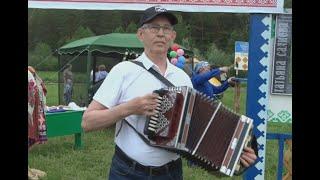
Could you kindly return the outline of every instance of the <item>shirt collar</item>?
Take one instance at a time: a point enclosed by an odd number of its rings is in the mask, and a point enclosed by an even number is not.
[[[159,67],[155,64],[148,58],[144,52],[139,57],[138,59],[143,63],[144,67],[148,70],[152,67],[160,73],[159,71]],[[167,68],[165,74],[166,77],[168,75],[175,72],[174,67],[174,65],[169,62],[168,58],[166,59],[167,63]]]
[[[144,67],[148,70],[153,66],[156,66],[146,55],[144,52],[139,57],[138,59],[143,63]]]

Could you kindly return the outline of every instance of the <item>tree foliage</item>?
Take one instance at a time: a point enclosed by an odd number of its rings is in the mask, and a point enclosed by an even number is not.
[[[136,33],[138,28],[137,24],[132,21],[131,21],[129,25],[127,26],[126,31],[128,33]]]
[[[81,26],[73,33],[73,34],[70,39],[69,37],[65,42],[66,43],[67,43],[83,38],[92,36],[96,36],[95,35],[89,28],[85,28]]]
[[[116,28],[113,30],[113,33],[125,33],[125,30],[121,27],[123,26],[120,26]]]
[[[28,41],[29,49],[34,49],[37,43],[41,42],[45,42],[53,49],[60,47],[69,40],[73,39],[75,32],[83,27],[89,29],[93,34],[98,35],[114,32],[127,32],[134,33],[138,27],[139,17],[140,13],[136,11],[95,11],[75,10],[29,9],[28,18],[29,37]],[[175,12],[179,22],[175,27],[177,34],[176,42],[179,43],[185,42],[188,38],[188,42],[192,42],[191,48],[195,47],[202,51],[206,51],[210,43],[215,43],[218,48],[228,52],[233,51],[233,45],[230,39],[231,34],[233,38],[240,38],[243,40],[248,40],[248,34],[247,34],[249,19],[248,21],[249,15],[245,14],[215,13],[195,13]]]
[[[68,10],[46,9],[28,9],[28,51],[32,56],[39,55],[39,47],[46,45],[49,48],[54,50],[64,45],[68,42],[85,37],[105,34],[113,32],[126,33],[135,33],[138,28],[139,18],[142,12],[138,11],[117,11],[85,10]],[[229,64],[234,53],[234,47],[235,41],[249,41],[249,14],[221,13],[198,13],[174,12],[180,22],[174,28],[177,33],[176,42],[189,49],[193,50],[198,58],[206,58],[215,63],[222,64]],[[285,7],[289,9],[292,5],[292,0],[285,0]],[[30,61],[34,62],[42,58],[38,57]],[[48,51],[45,47],[42,51]]]
[[[217,47],[213,42],[211,45],[205,53],[204,56],[207,61],[211,64],[213,64],[217,66],[229,66],[233,64],[233,58],[232,54],[228,54],[221,50],[217,48]]]
[[[50,70],[52,71],[57,70],[58,66],[58,62],[56,57],[53,56],[53,53],[49,45],[45,43],[38,43],[35,48],[34,51],[29,52],[28,57],[28,65],[30,65],[34,67],[38,70]]]

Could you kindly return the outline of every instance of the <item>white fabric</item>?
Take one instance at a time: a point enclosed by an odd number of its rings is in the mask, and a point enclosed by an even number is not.
[[[28,119],[29,124],[32,125],[33,125],[33,115],[34,107],[34,103],[29,103],[30,102],[29,98],[33,99],[32,100],[36,99],[34,97],[34,89],[36,85],[36,82],[34,77],[32,73],[28,70],[28,86],[31,86],[31,85],[32,83],[32,86],[32,87],[27,87],[31,89],[28,90],[28,117],[30,117],[30,119]],[[29,82],[33,82],[31,83]]]
[[[150,93],[165,86],[164,84],[150,73],[141,67],[131,62],[122,62],[114,66],[94,96],[93,99],[109,108],[126,102],[136,97]],[[148,145],[138,136],[134,130],[125,123],[123,123],[122,128],[119,134],[115,139],[116,144],[130,157],[140,163],[147,166],[160,166],[178,158],[178,155],[161,149],[152,147]],[[191,81],[188,75],[182,70],[169,63],[167,58],[167,68],[164,76],[176,86],[187,86],[192,87]],[[132,124],[137,130],[143,134],[143,130],[146,118],[145,116],[132,115],[126,118],[130,124]],[[147,69],[152,67],[159,72],[160,72],[159,68],[143,53],[137,60],[142,62]],[[116,125],[116,132],[117,132],[122,121],[118,121]]]

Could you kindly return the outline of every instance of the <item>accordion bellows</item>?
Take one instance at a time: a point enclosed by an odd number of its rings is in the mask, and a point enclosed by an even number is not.
[[[232,176],[237,168],[239,168],[239,160],[242,150],[247,144],[251,136],[252,126],[253,121],[248,117],[238,114],[227,108],[219,101],[214,100],[192,88],[184,86],[180,87],[169,87],[154,91],[160,96],[156,115],[148,118],[145,125],[144,132],[148,137],[152,146],[163,148],[181,155],[197,164],[208,171],[219,171],[224,175]]]

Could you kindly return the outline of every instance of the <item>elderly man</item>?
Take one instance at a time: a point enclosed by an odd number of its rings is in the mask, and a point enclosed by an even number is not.
[[[152,92],[166,86],[162,82],[146,70],[152,68],[176,86],[187,86],[192,87],[191,81],[188,75],[182,70],[171,64],[167,58],[167,53],[176,36],[173,26],[178,22],[175,16],[162,7],[158,6],[154,6],[145,10],[143,15],[140,20],[139,28],[137,32],[137,37],[144,45],[144,53],[135,60],[141,62],[146,69],[143,68],[131,62],[122,62],[113,67],[99,89],[94,96],[92,101],[83,116],[82,126],[85,131],[90,131],[102,129],[110,126],[116,123],[115,143],[116,143],[115,153],[113,157],[109,175],[109,179],[113,180],[132,179],[157,179],[161,180],[174,179],[183,179],[181,158],[176,154],[163,149],[157,148],[150,146],[138,135],[137,131],[143,134],[143,130],[147,116],[156,115],[156,109],[158,95]],[[255,159],[250,159],[247,163],[252,163]]]

